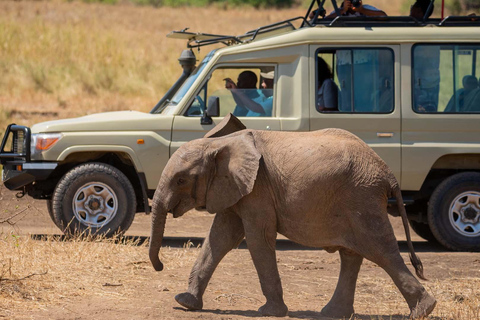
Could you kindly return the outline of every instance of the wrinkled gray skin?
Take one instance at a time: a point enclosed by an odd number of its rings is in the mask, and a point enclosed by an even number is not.
[[[341,268],[337,287],[330,301],[322,310],[324,316],[349,318],[354,311],[353,304],[357,276],[364,257],[376,263],[388,273],[408,303],[412,318],[426,317],[434,308],[436,302],[407,268],[401,256],[387,213],[387,199],[391,196],[396,197],[406,230],[412,261],[419,277],[423,279],[423,269],[420,261],[415,255],[410,239],[403,202],[396,179],[383,161],[360,138],[337,128],[307,133],[297,133],[244,130],[219,138],[204,138],[186,143],[172,157],[164,170],[153,200],[152,228],[149,256],[156,271],[164,269],[158,257],[162,240],[167,212],[172,212],[174,217],[179,217],[192,208],[204,208],[211,213],[216,213],[211,229],[191,272],[188,291],[176,296],[177,302],[188,309],[197,310],[203,307],[202,297],[215,268],[225,255],[245,238],[255,266],[266,302],[259,310],[263,315],[284,316],[289,312],[283,300],[283,292],[276,262],[275,246],[277,232],[302,245],[323,248],[329,252],[340,251]]]

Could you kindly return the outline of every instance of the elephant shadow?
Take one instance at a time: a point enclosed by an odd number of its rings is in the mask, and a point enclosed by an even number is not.
[[[263,318],[259,312],[254,310],[235,310],[204,309],[196,311],[188,311],[189,312],[223,315],[234,315],[253,318]],[[288,316],[283,319],[304,319],[327,320],[333,320],[337,318],[333,318],[322,316],[320,312],[314,311],[302,310],[297,311],[289,311]],[[394,320],[405,320],[409,319],[408,315],[377,315],[357,314],[348,319],[357,320],[373,320],[371,319],[379,320],[383,319]],[[187,311],[187,309],[180,307],[173,307],[177,310]],[[429,317],[429,319],[434,320],[443,320],[439,317]],[[347,320],[347,318],[338,318],[340,320]]]

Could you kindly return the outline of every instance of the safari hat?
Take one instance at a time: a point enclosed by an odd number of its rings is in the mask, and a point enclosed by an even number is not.
[[[271,72],[260,72],[261,77],[265,79],[274,79],[274,71],[269,71]]]

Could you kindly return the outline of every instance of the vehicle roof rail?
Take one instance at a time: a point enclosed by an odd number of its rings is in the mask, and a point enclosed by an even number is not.
[[[480,16],[447,16],[437,24],[440,26],[480,26]]]
[[[288,28],[292,30],[296,30],[296,29],[292,22],[296,21],[297,20],[302,20],[302,25],[306,24],[310,26],[312,26],[304,17],[300,16],[293,18],[282,21],[268,25],[260,27],[256,29],[247,32],[243,35],[237,36],[240,38],[251,36],[249,39],[244,40],[244,42],[247,42],[255,40],[255,39],[259,34],[266,33],[278,30],[285,28]]]
[[[413,26],[420,26],[425,25],[413,17],[407,16],[370,16],[366,17],[356,16],[336,16],[333,20],[327,19],[323,19],[316,22],[316,25],[326,25],[330,27],[366,27],[375,26],[390,27]]]
[[[209,39],[202,40],[198,40],[192,39],[188,41],[187,46],[189,48],[199,48],[205,46],[214,44],[221,43],[227,46],[238,43],[242,43],[242,40],[239,39],[235,36],[221,36],[221,37]]]

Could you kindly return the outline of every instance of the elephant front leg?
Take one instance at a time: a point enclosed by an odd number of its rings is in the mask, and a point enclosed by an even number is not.
[[[339,278],[334,294],[328,304],[322,309],[321,314],[328,317],[341,317],[350,318],[354,311],[353,307],[356,284],[358,275],[363,259],[363,257],[352,252],[341,249],[340,252],[341,262],[341,266]]]
[[[266,304],[258,309],[265,316],[286,316],[288,313],[288,308],[285,304],[283,298],[283,291],[276,261],[275,245],[276,239],[276,231],[270,230],[258,230],[258,225],[251,228],[247,224],[245,225],[247,246],[251,255],[258,274],[263,294],[266,298]]]
[[[188,291],[184,293],[178,294],[175,298],[179,304],[191,310],[199,310],[203,308],[203,295],[210,279],[214,271],[221,260],[229,251],[238,246],[244,237],[244,231],[241,219],[236,215],[232,213],[220,213],[215,216],[213,223],[208,236],[204,241],[201,252],[192,269],[189,279]]]

